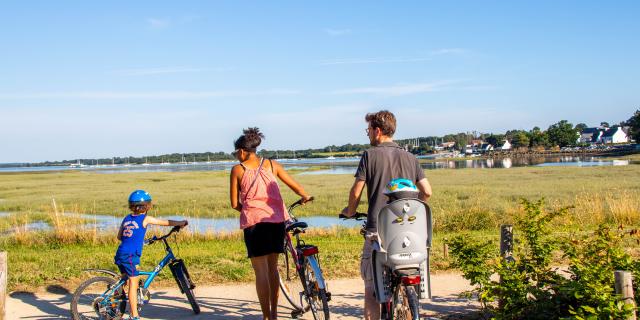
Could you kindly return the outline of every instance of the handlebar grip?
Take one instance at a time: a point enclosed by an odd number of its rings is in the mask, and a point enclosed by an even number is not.
[[[291,207],[295,207],[303,204],[303,200],[302,198],[292,204]],[[307,202],[313,201],[314,199],[314,198],[312,195]]]

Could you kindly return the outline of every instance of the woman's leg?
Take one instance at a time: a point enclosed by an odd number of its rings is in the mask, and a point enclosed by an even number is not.
[[[280,289],[279,284],[280,284],[280,280],[277,267],[279,253],[273,253],[268,255],[268,277],[270,289],[270,299],[271,315],[272,319],[277,319],[277,312],[279,293]]]
[[[256,289],[261,308],[263,315],[263,319],[267,320],[271,320],[270,301],[269,272],[268,259],[268,255],[263,256],[255,257],[251,257],[251,262],[253,267],[256,279]]]

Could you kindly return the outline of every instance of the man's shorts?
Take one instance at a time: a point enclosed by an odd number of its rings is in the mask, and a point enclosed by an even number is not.
[[[134,277],[139,275],[139,272],[137,268],[140,263],[140,256],[133,254],[126,254],[115,257],[115,263],[122,274],[126,275],[130,277]]]
[[[372,259],[371,260],[373,246],[373,242],[378,239],[378,233],[366,232],[365,237],[361,259],[361,263],[360,268],[361,277],[364,281],[365,289],[368,290],[368,289],[373,290],[374,284],[373,280],[374,280],[373,272]]]

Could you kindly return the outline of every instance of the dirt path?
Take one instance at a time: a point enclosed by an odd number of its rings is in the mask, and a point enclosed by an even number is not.
[[[206,286],[196,288],[196,293],[203,312],[197,316],[192,313],[187,301],[177,288],[151,288],[152,299],[142,312],[144,319],[261,319],[254,286],[250,284]],[[46,292],[36,294],[15,292],[8,297],[6,319],[68,319],[71,293],[58,287],[49,287]],[[433,299],[421,301],[424,317],[433,318],[462,314],[477,310],[478,306],[476,302],[458,298],[457,294],[470,288],[469,283],[458,274],[450,273],[439,273],[432,276],[432,287]],[[332,319],[362,319],[363,286],[361,279],[330,280],[329,287],[333,298],[330,304]],[[283,319],[289,318],[291,310],[282,298],[280,314]],[[307,314],[301,319],[312,319],[311,314]]]

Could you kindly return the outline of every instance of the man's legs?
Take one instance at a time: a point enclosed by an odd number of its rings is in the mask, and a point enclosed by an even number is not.
[[[361,261],[361,276],[364,281],[365,290],[364,309],[364,320],[380,320],[380,305],[377,301],[374,294],[374,290],[373,271],[371,255],[372,253],[372,236],[368,234],[365,237]]]

